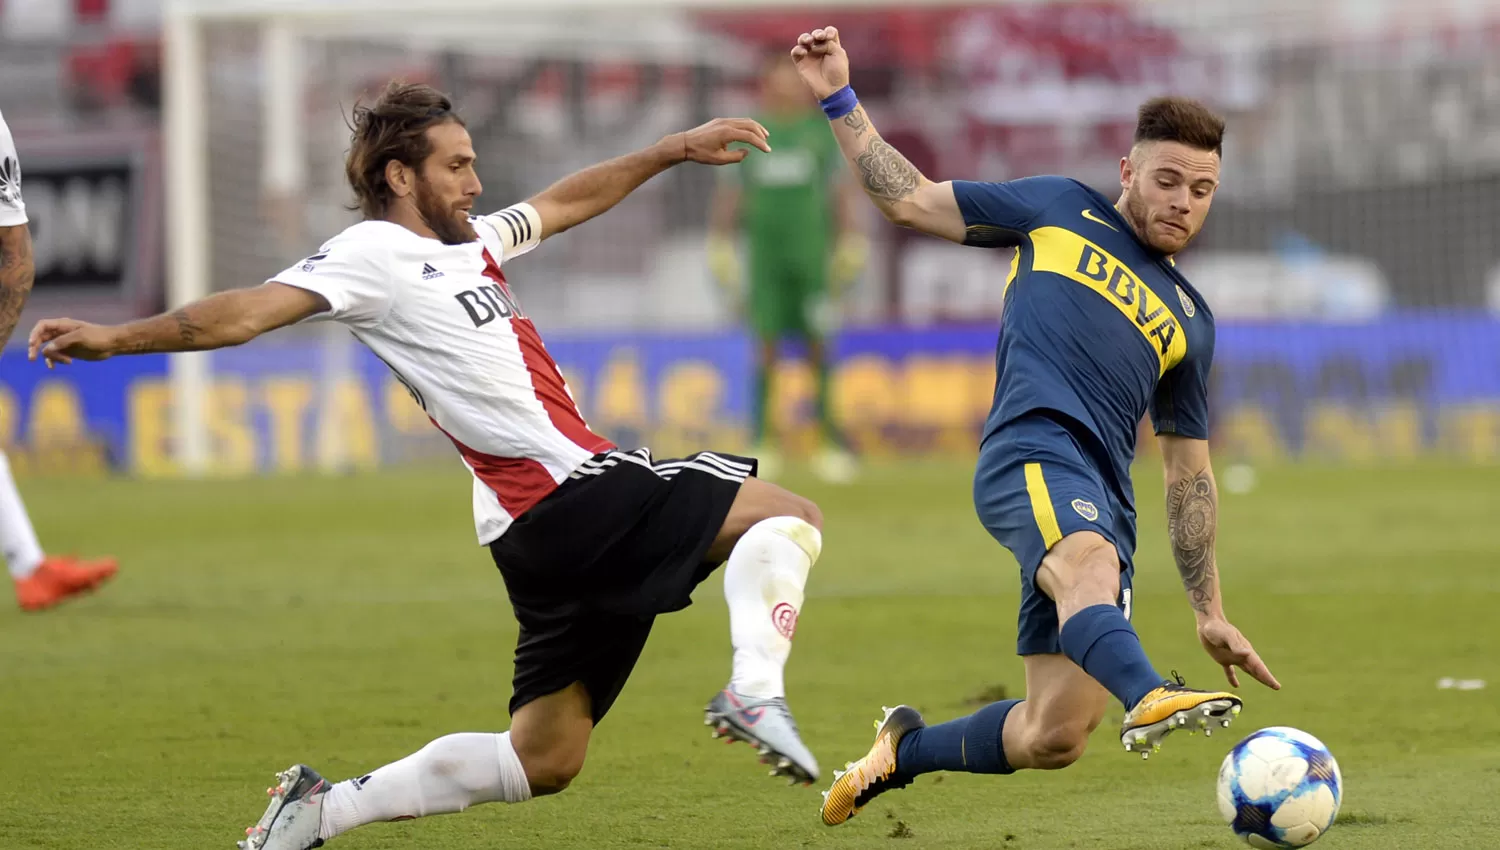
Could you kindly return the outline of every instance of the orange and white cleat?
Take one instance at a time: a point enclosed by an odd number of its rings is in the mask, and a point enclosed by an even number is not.
[[[72,597],[92,591],[117,573],[117,562],[111,558],[84,561],[70,557],[48,556],[28,577],[14,580],[17,601],[24,611],[39,611],[55,606]]]
[[[1187,688],[1181,677],[1174,672],[1175,682],[1167,682],[1150,692],[1125,715],[1120,740],[1127,752],[1139,752],[1143,759],[1160,750],[1161,740],[1177,728],[1187,729],[1192,735],[1201,729],[1209,737],[1216,727],[1228,727],[1242,710],[1242,700],[1234,694],[1221,691],[1205,691]]]
[[[897,773],[897,754],[900,741],[908,732],[925,727],[921,714],[910,706],[901,705],[894,708],[885,708],[883,720],[876,722],[876,738],[867,754],[857,761],[847,763],[844,770],[834,770],[835,782],[829,790],[824,792],[820,814],[824,825],[836,826],[850,819],[875,797],[886,791],[906,787],[913,779]]]

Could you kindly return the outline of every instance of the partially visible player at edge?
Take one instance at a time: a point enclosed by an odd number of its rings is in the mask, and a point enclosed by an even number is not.
[[[1174,727],[1226,727],[1242,701],[1230,692],[1192,690],[1156,672],[1129,621],[1135,517],[1129,467],[1134,454],[1137,425],[1149,410],[1164,456],[1170,543],[1196,618],[1199,641],[1237,688],[1236,666],[1273,689],[1280,686],[1242,634],[1225,619],[1214,556],[1217,498],[1207,442],[1206,382],[1214,345],[1213,317],[1201,297],[1176,270],[1172,258],[1200,231],[1218,184],[1223,121],[1198,103],[1178,98],[1155,99],[1141,106],[1134,147],[1121,162],[1122,194],[1116,204],[1081,183],[1058,177],[1033,177],[1005,183],[931,182],[881,138],[849,86],[849,61],[833,27],[803,34],[790,54],[804,81],[820,100],[843,151],[875,205],[894,223],[976,247],[1019,249],[1006,288],[994,405],[985,427],[974,482],[975,508],[988,531],[1017,557],[1023,575],[1017,646],[1026,670],[1026,699],[996,702],[967,717],[930,727],[908,705],[887,711],[869,753],[838,775],[822,806],[823,822],[843,824],[873,797],[935,770],[1006,774],[1022,769],[1060,769],[1079,759],[1112,694],[1127,708],[1120,738],[1126,749],[1149,754]]]
[[[564,790],[582,767],[591,733],[620,693],[658,614],[685,608],[696,585],[727,559],[724,581],[734,651],[731,680],[709,703],[705,718],[718,734],[753,743],[774,774],[809,783],[818,777],[817,763],[802,742],[784,697],[783,671],[810,569],[821,551],[821,516],[812,502],[754,478],[755,460],[705,451],[681,460],[654,460],[647,449],[624,451],[589,430],[531,321],[523,314],[499,265],[610,209],[651,177],[682,161],[727,165],[747,155],[732,142],[769,150],[764,128],[750,119],[720,119],[564,178],[527,201],[481,217],[469,214],[481,191],[470,137],[448,97],[426,86],[392,84],[372,106],[355,108],[346,174],[366,217],[260,287],[225,291],[161,316],[110,328],[64,319],[40,322],[32,332],[29,351],[53,364],[123,354],[215,349],[244,343],[271,330],[308,319],[338,320],[388,365],[440,430],[450,437],[473,476],[473,508],[478,540],[489,547],[506,585],[519,625],[509,732],[447,734],[400,761],[332,786],[303,764],[280,773],[264,815],[239,845],[247,850],[306,850],[362,824],[460,811],[476,803],[523,801]]]
[[[95,588],[116,574],[117,566],[113,558],[86,562],[69,557],[45,556],[14,481],[7,458],[0,452],[0,549],[5,556],[19,606],[26,611],[40,611]],[[14,143],[4,118],[0,115],[0,350],[7,346],[33,285],[35,267],[27,215],[21,191],[21,170]]]

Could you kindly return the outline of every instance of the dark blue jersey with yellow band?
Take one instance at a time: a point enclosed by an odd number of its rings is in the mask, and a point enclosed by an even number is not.
[[[1112,203],[1093,189],[1066,177],[1042,176],[1001,183],[954,181],[953,188],[967,228],[966,244],[984,247],[1018,247],[1004,295],[994,403],[985,428],[986,441],[1007,423],[1036,410],[1061,414],[1116,488],[1125,506],[1134,507],[1129,469],[1134,457],[1138,424],[1149,411],[1156,432],[1200,439],[1208,437],[1207,380],[1215,343],[1214,320],[1205,303],[1167,257],[1139,241]]]

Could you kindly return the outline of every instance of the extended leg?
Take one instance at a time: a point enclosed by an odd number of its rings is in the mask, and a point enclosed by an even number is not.
[[[1209,735],[1216,726],[1227,726],[1242,707],[1240,698],[1224,691],[1199,691],[1165,679],[1152,667],[1135,631],[1115,602],[1119,595],[1119,561],[1114,546],[1101,535],[1081,530],[1065,537],[1048,552],[1036,576],[1037,586],[1056,603],[1063,652],[1120,700],[1127,710],[1120,739],[1127,751],[1140,752],[1144,758],[1159,748],[1162,739],[1176,728],[1202,729]]]
[[[848,764],[825,795],[821,816],[828,826],[844,823],[879,793],[905,786],[921,774],[939,771],[1004,774],[1023,769],[1060,769],[1074,762],[1082,755],[1089,735],[1104,717],[1108,694],[1065,656],[1051,654],[1025,657],[1027,699],[996,702],[968,716],[929,727],[909,705],[888,710],[869,752],[858,761]]]
[[[330,784],[306,765],[297,765],[277,775],[277,785],[267,790],[272,800],[259,823],[249,829],[242,850],[309,850],[342,833],[367,824],[460,812],[471,806],[490,802],[518,802],[564,790],[581,769],[592,727],[591,702],[583,684],[576,684],[528,703],[515,713],[510,731],[503,733],[457,733],[438,738],[413,754],[360,777]]]
[[[730,616],[734,655],[730,682],[708,705],[704,721],[715,729],[713,734],[751,743],[773,767],[773,774],[786,775],[794,781],[811,782],[819,775],[816,761],[802,742],[786,704],[783,671],[789,656],[809,572],[822,549],[821,515],[812,503],[773,485],[752,478],[745,481],[708,556],[712,563],[727,556],[724,585]]]

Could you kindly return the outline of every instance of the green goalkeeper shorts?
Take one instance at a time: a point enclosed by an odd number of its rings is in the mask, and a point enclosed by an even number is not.
[[[831,330],[831,313],[827,295],[828,257],[821,253],[811,257],[796,257],[783,254],[752,252],[749,259],[747,318],[751,330],[760,338],[821,338]]]

